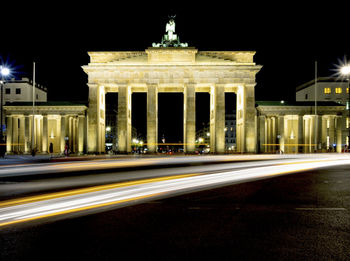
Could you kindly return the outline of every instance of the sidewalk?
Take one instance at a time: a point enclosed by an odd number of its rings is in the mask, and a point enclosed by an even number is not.
[[[0,158],[0,165],[18,164],[29,163],[44,163],[55,162],[78,161],[99,160],[110,159],[134,159],[132,158],[154,157],[165,156],[163,155],[156,155],[152,154],[146,155],[141,155],[137,154],[127,155],[122,154],[118,155],[112,155],[108,154],[100,155],[77,155],[73,154],[68,156],[58,154],[48,155],[50,154],[41,155],[43,154],[38,154],[33,157],[32,155],[20,154],[14,155],[5,155],[5,158]]]
[[[46,154],[44,155],[38,154],[34,156],[30,155],[24,155],[20,154],[22,155],[5,155],[5,157],[4,158],[0,158],[0,165],[16,164],[27,163],[35,163],[54,162],[75,161],[83,161],[88,160],[105,159],[116,158],[125,157],[122,155],[74,155],[68,156],[68,157],[56,154],[52,155]]]

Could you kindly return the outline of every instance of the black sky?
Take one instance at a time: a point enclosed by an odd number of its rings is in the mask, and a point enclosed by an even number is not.
[[[176,14],[176,32],[182,41],[201,50],[256,50],[255,62],[264,66],[257,76],[256,100],[294,100],[296,86],[314,78],[314,61],[318,61],[320,76],[330,76],[339,60],[350,53],[349,33],[349,17],[346,4],[334,1],[330,4],[319,3],[315,6],[309,6],[307,1],[299,2],[276,2],[255,4],[249,0],[245,3],[232,1],[207,3],[202,1],[189,7],[189,2],[156,2],[121,4],[117,0],[112,3],[102,1],[88,2],[73,7],[73,2],[47,1],[47,4],[31,2],[27,4],[11,3],[3,6],[1,14],[2,26],[0,46],[0,54],[4,60],[14,62],[22,76],[32,77],[32,61],[36,60],[37,70],[37,81],[48,87],[50,100],[87,100],[88,89],[86,85],[87,79],[80,66],[89,63],[88,51],[103,51],[144,50],[151,46],[152,42],[159,42],[164,33],[168,15]]]

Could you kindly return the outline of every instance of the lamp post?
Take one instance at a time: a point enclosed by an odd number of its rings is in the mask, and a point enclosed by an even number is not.
[[[350,127],[349,123],[350,119],[350,85],[350,65],[348,64],[341,67],[340,72],[341,74],[347,78],[348,85],[347,89],[349,96],[349,100],[347,101],[348,119],[347,118],[349,132],[348,137],[348,143],[347,145],[349,150],[350,142]]]
[[[0,83],[1,87],[1,91],[0,108],[1,112],[0,117],[0,127],[1,125],[0,132],[0,140],[1,152],[5,149],[1,146],[5,146],[4,142],[3,131],[3,109],[4,97],[3,91],[4,81],[4,77],[8,76],[10,74],[10,70],[7,68],[2,66],[0,67],[1,79]]]

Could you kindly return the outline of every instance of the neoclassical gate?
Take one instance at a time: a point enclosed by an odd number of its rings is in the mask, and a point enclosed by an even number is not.
[[[150,152],[157,152],[158,130],[158,93],[169,92],[181,92],[184,96],[184,150],[189,153],[195,151],[195,102],[196,92],[205,92],[210,93],[210,151],[214,153],[223,153],[225,149],[225,92],[235,92],[237,99],[237,131],[237,151],[242,152],[256,152],[256,116],[254,88],[256,84],[255,75],[262,67],[253,62],[254,51],[199,51],[192,47],[151,47],[143,51],[115,52],[89,52],[90,63],[82,68],[88,75],[89,97],[88,120],[88,134],[87,145],[89,153],[103,153],[105,149],[105,95],[109,92],[118,92],[118,152],[131,152],[131,93],[142,92],[147,93],[147,145]]]

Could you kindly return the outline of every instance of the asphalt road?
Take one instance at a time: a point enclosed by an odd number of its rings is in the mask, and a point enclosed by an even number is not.
[[[160,199],[136,205],[84,216],[71,216],[64,220],[52,218],[9,226],[1,228],[0,234],[1,260],[114,260],[119,259],[136,260],[350,260],[350,165],[315,170],[203,191],[164,199]]]

